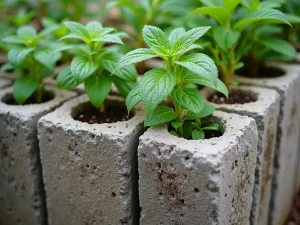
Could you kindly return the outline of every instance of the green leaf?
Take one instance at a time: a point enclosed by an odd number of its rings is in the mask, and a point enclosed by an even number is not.
[[[17,36],[21,38],[28,39],[30,39],[36,36],[37,35],[37,31],[36,30],[33,26],[30,26],[26,25],[28,26],[23,26],[18,29],[17,32]]]
[[[108,95],[111,89],[112,81],[106,76],[102,75],[100,76],[94,75],[85,80],[85,89],[91,103],[97,108],[102,104]]]
[[[142,32],[145,43],[150,47],[162,47],[166,49],[168,49],[169,45],[169,42],[167,37],[163,31],[159,28],[154,26],[147,25],[143,28],[143,32]]]
[[[292,45],[288,42],[287,41],[275,38],[269,38],[267,39],[262,39],[258,40],[258,42],[269,49],[291,58],[296,58],[296,51],[293,45]]]
[[[281,12],[275,9],[271,9],[267,8],[266,9],[262,9],[251,12],[247,14],[247,15],[234,25],[234,28],[240,30],[242,30],[248,26],[253,24],[256,23],[262,24],[264,25],[268,24],[277,23],[284,23],[290,25],[285,15]]]
[[[35,92],[39,84],[39,80],[33,77],[27,76],[21,76],[20,78],[16,80],[13,86],[13,96],[17,103],[22,104]]]
[[[179,137],[179,135],[176,131],[172,130],[171,129],[170,134],[171,134],[177,137]]]
[[[70,21],[68,21],[63,23],[71,32],[77,35],[78,38],[80,36],[82,40],[87,41],[91,38],[90,37],[88,30],[87,31],[86,27],[79,23]]]
[[[102,24],[97,21],[89,21],[86,25],[86,29],[90,36],[93,36],[99,33],[99,31],[100,33],[103,27]]]
[[[211,125],[204,127],[202,127],[203,130],[207,130],[220,131],[220,125],[217,123],[212,123]]]
[[[172,54],[175,55],[180,55],[185,53],[192,45],[210,29],[210,27],[198,27],[188,31],[177,39],[174,44],[172,48]]]
[[[35,48],[24,48],[16,47],[11,49],[10,49],[8,53],[8,59],[9,63],[16,67],[21,65],[29,54],[35,50]]]
[[[185,118],[185,120],[194,120],[204,118],[209,116],[215,111],[215,107],[213,105],[206,103],[205,102],[202,110],[199,114],[194,113],[190,111],[187,114]]]
[[[176,118],[176,114],[170,107],[164,106],[158,106],[153,112],[150,116],[149,114],[147,118],[144,122],[144,125],[147,126],[152,126],[166,123],[171,121],[175,119]]]
[[[225,6],[231,13],[235,11],[236,7],[240,4],[241,0],[225,0],[223,1]]]
[[[132,51],[131,51],[121,58],[116,67],[113,73],[113,74],[117,71],[129,65],[136,63],[152,58],[157,57],[157,53],[156,55],[152,50],[144,48],[139,48],[141,49],[136,49]]]
[[[166,98],[170,95],[172,91],[176,84],[176,75],[164,69],[153,69],[144,74],[140,82],[141,98],[142,102],[144,103],[147,110],[151,113],[156,107],[159,104]]]
[[[177,129],[183,125],[183,122],[173,121],[172,123],[171,121],[171,125],[175,130],[179,130]]]
[[[120,94],[124,97],[127,97],[130,92],[133,88],[137,86],[137,83],[135,82],[124,82],[123,80],[117,79],[112,78],[113,81]]]
[[[2,39],[2,41],[6,43],[13,44],[25,44],[26,42],[26,40],[22,38],[15,36],[9,36]]]
[[[228,97],[228,90],[224,83],[219,79],[217,78],[216,82],[214,84],[212,81],[205,78],[201,77],[197,74],[190,73],[188,74],[183,75],[182,79],[184,83],[194,83],[208,87],[216,90],[223,94],[227,97]]]
[[[44,50],[39,50],[34,53],[34,58],[43,65],[47,67],[48,69],[53,70],[55,69],[55,65],[58,60],[60,59],[61,55],[61,53],[57,52],[58,53],[54,53],[53,50],[47,49],[42,49]]]
[[[74,87],[78,86],[79,83],[76,81],[70,69],[70,67],[67,67],[65,68],[59,72],[58,76],[56,82],[57,80],[57,85],[59,88],[70,89],[74,88]]]
[[[197,114],[201,112],[204,104],[204,100],[203,99],[200,95],[200,93],[198,90],[194,89],[176,89],[172,92],[171,96],[173,101],[187,109]]]
[[[236,44],[240,36],[240,32],[232,30],[229,30],[225,28],[221,27],[214,27],[213,30],[213,37],[218,46],[224,51],[228,50],[229,49]]]
[[[82,82],[83,81],[93,74],[98,68],[99,66],[97,63],[89,61],[89,59],[85,57],[79,56],[78,56],[73,59],[70,69],[74,77],[78,82]]]
[[[14,69],[14,66],[12,64],[8,63],[4,64],[1,66],[0,72],[2,72],[12,70]]]
[[[211,7],[202,7],[197,9],[193,11],[192,10],[192,14],[201,14],[208,15],[212,17],[218,21],[219,23],[219,24],[223,25],[227,23],[228,20],[229,22],[230,17],[230,13],[228,9],[224,8],[225,7],[209,6]]]
[[[193,126],[192,122],[188,121],[186,121],[183,126],[183,137],[186,139],[190,139],[192,136]]]
[[[92,39],[93,42],[98,42],[96,41],[101,42],[111,43],[122,44],[123,46],[123,43],[120,37],[116,35],[109,34],[105,34],[107,35],[104,35],[100,37]]]
[[[168,39],[169,40],[171,45],[173,45],[178,39],[180,37],[185,34],[185,29],[181,27],[179,28],[177,28],[173,30],[172,31],[169,36]]]
[[[122,80],[127,81],[132,81],[132,82],[136,81],[137,77],[137,72],[134,66],[133,65],[129,65],[129,66],[124,67],[113,74],[113,76],[115,76]],[[98,62],[100,63],[100,65],[106,70],[111,73],[113,73],[115,68],[116,68],[117,63],[113,61],[109,60],[102,60]]]
[[[195,140],[203,140],[205,136],[205,134],[203,130],[202,129],[196,130],[198,129],[193,129],[192,134],[192,139]]]
[[[140,87],[139,85],[137,86],[129,92],[128,96],[126,98],[126,102],[127,110],[130,111],[134,108],[133,107],[141,101],[140,91]]]
[[[198,53],[194,53],[182,57],[180,60],[175,62],[176,64],[181,66],[194,73],[199,75],[201,77],[209,80],[214,83],[216,82],[218,75],[218,71],[216,66],[212,59],[205,55],[206,54]]]

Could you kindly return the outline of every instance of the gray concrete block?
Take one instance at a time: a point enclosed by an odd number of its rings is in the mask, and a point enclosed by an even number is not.
[[[300,128],[299,124],[300,116],[300,105],[298,101],[298,97],[300,94],[299,79],[300,67],[294,64],[283,64],[278,63],[270,65],[279,67],[287,73],[283,76],[272,78],[261,78],[259,79],[255,78],[237,77],[237,80],[243,84],[265,87],[276,90],[280,95],[280,112],[278,126],[278,132],[275,156],[272,186],[272,195],[270,211],[270,225],[282,225],[286,219],[290,211],[293,202],[293,198],[296,192],[295,188],[296,186],[296,173],[299,162],[298,154],[299,148],[298,149]]]
[[[258,144],[255,175],[255,181],[253,193],[253,200],[250,218],[250,224],[255,225],[265,225],[268,223],[270,199],[271,199],[271,189],[273,166],[277,133],[277,126],[279,113],[280,101],[279,94],[274,90],[264,88],[249,86],[239,86],[237,87],[232,87],[231,90],[242,91],[253,97],[257,101],[245,104],[235,104],[231,105],[223,104],[213,104],[217,109],[223,111],[231,113],[236,113],[242,115],[251,117],[255,119],[258,131]],[[204,89],[202,92],[202,96],[207,99],[216,92],[211,89]]]
[[[251,209],[258,136],[254,119],[247,117],[218,111],[214,113],[215,120],[221,123],[224,133],[222,137],[199,141],[187,140],[173,136],[168,132],[167,127],[151,127],[141,136],[138,151],[139,173],[139,192],[141,211],[140,225],[175,225],[179,224],[198,225],[213,225],[217,224],[228,225],[249,225],[249,218]]]
[[[72,118],[80,110],[90,105],[87,96],[83,95],[66,103],[55,111],[40,119],[38,129],[39,133],[41,157],[45,187],[48,213],[48,221],[49,225],[67,224],[78,225],[86,224],[105,225],[137,224],[139,212],[137,195],[137,154],[138,138],[144,130],[143,121],[146,115],[142,108],[136,108],[135,116],[129,120],[110,124],[93,124],[83,123]],[[110,101],[124,104],[122,98],[114,96],[110,96]]]
[[[0,158],[0,224],[7,225],[44,225],[46,221],[46,215],[41,167],[40,163],[37,134],[37,123],[38,119],[61,104],[66,100],[76,95],[72,92],[62,91],[52,87],[47,87],[45,89],[54,94],[54,98],[47,102],[39,104],[23,105],[9,105],[4,103],[9,96],[11,96],[12,88],[7,88],[0,91]]]
[[[11,80],[3,78],[0,78],[0,88],[2,89],[10,85],[11,85],[12,81],[11,83]]]

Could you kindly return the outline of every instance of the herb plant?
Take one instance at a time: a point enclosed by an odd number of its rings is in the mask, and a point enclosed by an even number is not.
[[[38,103],[42,102],[44,93],[44,88],[42,84],[42,80],[53,73],[56,62],[60,57],[60,53],[55,53],[54,50],[43,44],[41,39],[45,37],[56,29],[56,27],[52,27],[49,29],[44,29],[39,34],[33,26],[22,26],[17,30],[17,34],[13,36],[9,36],[3,39],[3,42],[10,44],[8,54],[8,64],[5,64],[2,68],[3,70],[8,69],[12,69],[14,70],[13,74],[16,76],[16,80],[13,86],[13,97],[17,103],[22,104],[34,94],[35,100]]]
[[[198,27],[188,31],[183,28],[178,28],[172,31],[168,37],[161,29],[153,26],[146,25],[143,30],[143,39],[150,48],[142,48],[134,50],[125,55],[117,64],[114,73],[116,73],[126,66],[152,58],[157,57],[161,58],[166,64],[168,68],[155,68],[145,73],[139,83],[129,94],[126,99],[126,104],[129,112],[137,103],[142,102],[145,106],[149,115],[145,121],[145,126],[150,126],[167,123],[171,125],[172,129],[171,133],[189,139],[191,138],[195,140],[204,138],[204,130],[219,130],[219,125],[213,124],[202,126],[201,119],[208,116],[214,111],[214,107],[205,103],[198,90],[195,84],[199,84],[213,88],[221,92],[227,96],[227,90],[223,83],[218,79],[218,72],[214,63],[209,57],[202,53],[190,53],[188,52],[200,46],[193,44],[208,31],[210,27]],[[168,99],[173,107],[165,105],[160,105],[163,101]]]
[[[190,14],[200,14],[209,16],[215,19],[218,25],[214,26],[211,33],[211,38],[208,48],[214,60],[218,65],[221,75],[221,79],[225,84],[228,87],[234,83],[234,79],[235,71],[243,67],[242,57],[248,53],[259,40],[256,35],[260,28],[273,23],[284,23],[289,24],[284,14],[273,8],[279,5],[272,1],[246,0],[224,0],[220,1],[208,0],[199,0],[205,5],[195,10]],[[263,44],[265,48],[261,54],[266,51],[273,50],[274,44],[266,41]]]
[[[101,113],[105,111],[104,101],[111,90],[112,84],[113,82],[122,95],[125,97],[135,84],[137,76],[137,73],[134,66],[128,66],[115,73],[114,76],[110,76],[117,62],[121,58],[116,48],[106,46],[107,43],[122,44],[122,41],[120,37],[124,33],[115,32],[115,28],[103,27],[98,21],[90,21],[85,26],[76,22],[63,22],[70,32],[60,40],[69,39],[79,40],[82,43],[74,44],[68,44],[61,48],[60,51],[67,50],[72,50],[75,57],[72,60],[71,65],[61,71],[58,76],[57,81],[58,86],[62,88],[73,88],[82,83],[84,83],[87,94],[91,102],[96,108],[100,108]]]

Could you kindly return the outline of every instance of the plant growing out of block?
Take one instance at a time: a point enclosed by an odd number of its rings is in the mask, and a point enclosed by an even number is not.
[[[60,39],[60,40],[69,39],[79,40],[81,42],[77,44],[68,44],[58,50],[60,51],[67,50],[72,50],[75,54],[70,66],[67,67],[60,72],[57,79],[57,83],[60,88],[66,88],[70,89],[75,87],[84,82],[85,89],[90,101],[96,108],[100,108],[101,113],[105,111],[104,101],[110,92],[113,82],[123,96],[126,96],[136,83],[137,73],[133,65],[118,70],[112,77],[111,75],[120,57],[117,48],[105,46],[108,43],[119,44],[123,43],[120,37],[124,34],[116,32],[114,28],[104,27],[97,21],[90,21],[85,26],[76,22],[64,22],[64,25],[69,29],[70,33]]]
[[[126,66],[152,58],[157,57],[161,58],[166,64],[168,68],[155,68],[145,73],[139,83],[129,94],[126,99],[126,104],[129,112],[138,103],[143,103],[147,110],[147,118],[145,121],[145,126],[152,126],[162,124],[166,124],[170,125],[171,133],[175,135],[189,139],[199,140],[205,138],[205,130],[219,130],[219,125],[215,123],[207,124],[201,119],[211,115],[215,108],[205,103],[195,85],[196,84],[207,86],[215,89],[227,96],[227,88],[218,78],[218,73],[217,68],[214,63],[209,57],[202,53],[188,53],[199,46],[193,44],[208,31],[210,27],[199,27],[186,31],[182,28],[178,28],[172,31],[168,37],[162,30],[156,27],[147,25],[143,30],[143,37],[149,48],[142,48],[134,50],[125,55],[118,63],[113,73],[116,73]],[[168,99],[172,103],[172,107],[160,103]]]
[[[283,13],[273,8],[276,4],[270,1],[264,2],[257,0],[250,1],[246,0],[243,1],[239,0],[230,1],[230,0],[215,1],[211,0],[199,0],[205,5],[195,10],[190,14],[202,14],[207,15],[215,19],[218,25],[212,28],[210,44],[208,48],[214,60],[218,64],[221,79],[225,84],[228,87],[234,83],[234,79],[235,71],[243,67],[242,57],[250,51],[259,40],[257,38],[257,32],[261,29],[267,29],[266,25],[277,23],[289,23]],[[271,39],[269,42],[263,44],[264,49],[260,49],[260,55],[267,51],[272,50],[273,44]],[[285,50],[281,50],[282,53]],[[251,67],[256,65],[248,66]]]
[[[22,26],[17,30],[17,34],[13,36],[9,36],[3,39],[4,42],[9,44],[8,59],[8,64],[3,65],[2,70],[13,70],[13,74],[16,76],[16,80],[13,86],[13,97],[18,104],[23,104],[27,100],[34,95],[34,98],[37,103],[42,103],[44,96],[44,88],[42,82],[42,80],[52,74],[55,68],[56,62],[61,58],[61,54],[56,52],[47,45],[44,44],[42,40],[50,33],[54,31],[57,27],[55,26],[45,29],[38,33],[34,27],[30,26]]]

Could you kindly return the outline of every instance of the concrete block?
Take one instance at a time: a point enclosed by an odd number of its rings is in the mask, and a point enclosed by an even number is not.
[[[12,81],[11,83],[11,80],[4,78],[0,78],[0,88],[2,89],[10,85],[11,85]]]
[[[231,105],[225,104],[212,104],[219,110],[251,117],[255,119],[258,131],[258,143],[255,176],[255,181],[253,193],[253,200],[250,218],[250,224],[255,225],[266,225],[268,222],[270,200],[271,198],[271,189],[273,166],[277,133],[277,127],[280,103],[279,94],[274,90],[264,88],[249,86],[240,86],[231,88],[232,91],[242,91],[253,97],[257,101],[245,104],[235,104]],[[216,92],[211,89],[204,89],[202,92],[202,96],[207,99]]]
[[[270,211],[270,225],[282,225],[286,219],[293,203],[293,198],[296,192],[296,173],[299,162],[298,154],[299,148],[298,149],[300,128],[299,124],[300,118],[300,106],[297,96],[300,96],[300,89],[299,85],[300,75],[300,67],[295,64],[284,64],[276,63],[277,64],[269,64],[283,69],[286,73],[282,76],[273,78],[249,78],[236,76],[238,81],[243,84],[265,87],[276,90],[280,95],[280,112],[278,126],[278,132],[275,156],[272,186],[272,195]]]
[[[46,102],[39,104],[21,105],[9,105],[5,103],[6,99],[10,97],[13,89],[7,88],[0,91],[0,158],[0,225],[44,225],[46,222],[46,215],[44,193],[41,168],[39,156],[37,133],[37,122],[41,117],[60,105],[66,100],[76,95],[72,92],[62,91],[52,87],[46,87],[46,90],[54,94],[54,98]]]
[[[249,218],[251,210],[258,136],[254,119],[248,117],[218,111],[214,113],[215,120],[221,123],[224,133],[221,137],[198,141],[188,140],[171,135],[165,127],[151,127],[140,138],[140,143],[138,149],[139,177],[139,192],[141,211],[140,225],[173,225],[177,224],[200,225],[213,225],[217,224],[228,225],[249,225]]]
[[[137,194],[137,154],[138,138],[144,130],[143,121],[146,115],[142,108],[136,108],[135,115],[130,120],[115,123],[93,124],[83,123],[72,118],[80,111],[90,105],[87,96],[83,95],[66,103],[55,111],[40,119],[38,129],[39,133],[41,157],[48,212],[48,225],[66,224],[79,225],[85,224],[106,225],[137,224],[139,213]],[[124,104],[122,97],[110,96],[109,101]]]

